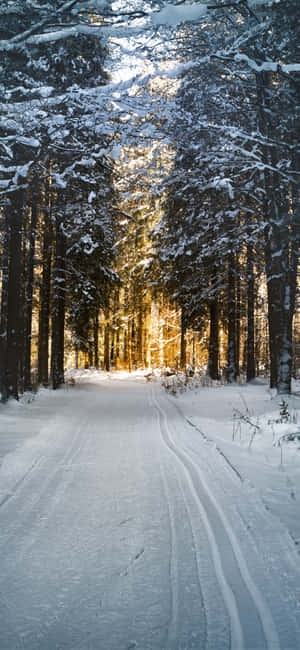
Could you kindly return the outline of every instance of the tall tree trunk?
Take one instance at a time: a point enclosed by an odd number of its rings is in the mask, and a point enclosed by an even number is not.
[[[98,342],[99,332],[99,314],[97,309],[95,316],[94,315],[93,328],[94,349],[94,363],[97,370],[99,367],[99,346]]]
[[[265,226],[264,231],[265,247],[264,245],[266,275],[267,279],[268,305],[268,318],[269,338],[270,360],[270,388],[277,388],[278,382],[278,373],[279,363],[278,358],[280,339],[280,284],[279,280],[280,274],[280,270],[278,257],[271,259],[276,250],[272,250],[273,229],[272,224],[275,210],[273,193],[274,187],[273,176],[270,171],[270,153],[266,145],[261,146],[262,159],[265,165],[264,175],[265,195],[263,214]],[[270,81],[270,74],[264,71],[256,74],[257,112],[258,129],[264,138],[268,138],[268,114],[270,110],[268,96]],[[274,263],[277,264],[276,274],[273,274]]]
[[[236,360],[236,379],[240,374],[240,349],[241,327],[241,287],[240,270],[240,266],[238,256],[236,253],[235,265],[236,279],[236,350],[235,354]]]
[[[138,367],[144,368],[145,365],[144,360],[144,344],[143,346],[144,338],[144,308],[142,295],[140,295],[138,299],[138,315],[137,338],[137,363]]]
[[[19,300],[19,342],[18,346],[19,364],[19,368],[18,372],[19,378],[19,393],[24,392],[24,366],[25,344],[25,329],[26,321],[25,323],[26,309],[26,237],[25,226],[21,233],[21,269],[20,295]]]
[[[114,309],[116,317],[116,321],[115,344],[115,369],[118,370],[120,369],[120,320],[119,316],[120,302],[119,288],[118,287],[115,291],[114,298]]]
[[[272,254],[270,246],[268,242],[266,242],[265,249],[265,255],[267,282],[268,304],[268,318],[269,340],[270,362],[270,388],[278,388],[279,362],[280,340],[281,335],[280,331],[281,311],[281,307],[280,303],[281,297],[281,291],[280,280],[277,273],[272,274],[272,269],[274,266],[271,262]]]
[[[290,242],[290,249],[289,256],[286,255],[284,260],[286,277],[283,289],[282,306],[283,310],[282,329],[282,344],[279,362],[279,372],[278,393],[289,393],[291,390],[292,368],[293,328],[293,318],[295,311],[297,283],[297,277],[300,242],[300,206],[298,186],[293,182],[291,189],[291,203],[293,214],[292,226],[288,230],[287,236],[289,236]],[[300,154],[295,151],[293,159],[293,168],[298,174],[300,169]]]
[[[78,369],[79,367],[79,347],[77,343],[75,345],[75,368]]]
[[[149,304],[149,297],[147,294],[146,302],[146,306],[145,323],[144,330],[145,334],[144,339],[144,356],[146,368],[151,368],[151,340],[150,336],[151,320],[151,304]]]
[[[184,314],[184,310],[182,307],[181,312],[181,320],[180,341],[180,369],[184,371],[185,371],[187,362],[186,353],[186,323]]]
[[[227,294],[228,308],[228,337],[227,360],[227,378],[230,383],[234,382],[237,376],[236,367],[236,309],[235,274],[234,261],[228,265],[228,280],[227,278],[228,285],[227,289],[228,295]]]
[[[104,328],[104,368],[108,373],[110,370],[110,330],[109,315],[109,311],[108,309],[105,313],[105,320],[106,320]]]
[[[132,324],[130,320],[128,321],[127,336],[127,347],[128,365],[128,369],[131,374],[132,370]]]
[[[15,193],[12,204],[10,219],[9,254],[8,283],[7,329],[7,395],[18,399],[19,395],[19,363],[20,341],[22,335],[20,319],[21,301],[22,263],[22,221],[23,199],[23,192],[20,190]]]
[[[112,327],[110,338],[111,345],[110,346],[110,365],[114,367],[115,365],[115,331]]]
[[[218,300],[217,298],[213,298],[210,303],[209,307],[210,313],[210,326],[209,349],[209,353],[207,369],[207,374],[211,379],[216,380],[219,378],[219,317]]]
[[[3,217],[3,238],[2,242],[1,275],[1,301],[0,324],[0,385],[1,399],[4,403],[7,399],[7,379],[6,375],[7,347],[7,312],[8,290],[8,272],[9,250],[9,230],[7,214],[5,210]]]
[[[93,367],[94,363],[94,350],[93,341],[91,340],[89,340],[88,345],[88,367]]]
[[[252,243],[248,240],[247,249],[247,261],[246,265],[247,281],[247,368],[246,372],[247,382],[252,381],[255,377],[255,341],[254,302],[254,252]],[[249,240],[249,233],[248,238]]]
[[[29,241],[29,247],[27,263],[27,283],[26,292],[25,315],[24,355],[24,390],[32,390],[31,377],[31,350],[32,328],[32,312],[34,269],[35,242],[36,238],[37,210],[36,201],[34,196],[31,209],[31,219]]]
[[[124,347],[123,356],[123,360],[124,364],[126,364],[128,360],[128,334],[127,329],[124,329],[124,341],[123,345]]]
[[[49,345],[50,323],[51,280],[52,251],[53,241],[53,233],[51,215],[46,214],[44,221],[44,234],[42,258],[42,274],[40,290],[40,302],[38,352],[38,382],[47,388],[49,383]]]
[[[265,146],[262,147],[262,157],[264,165],[265,201],[264,212],[265,232],[265,259],[268,293],[268,311],[270,358],[270,386],[277,389],[282,393],[289,393],[291,388],[292,354],[292,322],[295,305],[293,298],[293,288],[297,267],[291,261],[298,252],[298,243],[293,240],[290,213],[291,197],[287,196],[289,190],[283,186],[283,181],[279,182],[279,177],[276,171],[279,160],[279,152],[273,144],[269,149]],[[270,119],[271,112],[270,97],[271,78],[270,73],[261,72],[256,74],[258,118],[259,130],[265,138],[273,137],[273,126]],[[294,171],[298,171],[296,163]]]
[[[55,254],[54,271],[53,294],[52,337],[51,368],[52,387],[55,389],[59,388],[64,382],[64,334],[65,312],[65,236],[63,232],[61,219],[57,216],[56,221],[56,231]]]
[[[283,261],[282,264],[283,269],[282,290],[281,306],[282,310],[281,325],[281,342],[279,360],[278,393],[291,393],[292,366],[293,330],[293,319],[295,308],[295,302],[297,281],[298,251],[291,235],[290,229],[286,226],[287,231],[283,237],[286,241],[290,237],[289,248],[282,252]]]

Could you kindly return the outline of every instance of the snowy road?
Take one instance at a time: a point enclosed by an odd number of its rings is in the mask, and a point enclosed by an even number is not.
[[[82,384],[51,398],[54,412],[49,409],[40,434],[6,457],[0,471],[0,650],[226,650],[297,650],[300,646],[300,559],[284,526],[265,509],[256,491],[244,482],[217,449],[187,422],[176,405],[169,400],[158,384],[146,384],[144,379],[125,381],[108,379],[100,384]]]

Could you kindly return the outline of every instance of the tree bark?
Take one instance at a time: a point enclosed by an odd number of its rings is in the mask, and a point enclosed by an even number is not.
[[[31,209],[31,218],[29,242],[29,247],[27,263],[27,282],[26,293],[25,316],[24,351],[24,389],[29,391],[32,389],[31,378],[31,350],[32,328],[33,289],[34,271],[34,262],[37,218],[37,207],[35,198],[34,196]]]
[[[209,352],[207,370],[207,374],[211,379],[216,380],[219,378],[219,317],[218,300],[219,299],[215,298],[211,300],[209,307],[210,315],[210,325],[209,348]]]
[[[6,366],[7,370],[6,379],[6,383],[7,397],[11,396],[18,399],[19,395],[19,363],[20,341],[23,335],[22,326],[20,318],[21,302],[22,263],[22,235],[21,231],[22,225],[23,197],[23,192],[19,189],[13,197],[10,218],[9,251],[8,284],[7,325],[7,343]]]
[[[247,248],[247,260],[246,264],[247,282],[247,367],[246,374],[247,382],[252,381],[255,377],[255,333],[254,310],[254,252],[252,243],[248,241]],[[248,237],[249,239],[249,232]]]
[[[99,346],[98,342],[99,332],[99,314],[97,309],[95,316],[94,317],[93,325],[94,325],[93,329],[94,349],[94,363],[97,370],[99,367]]]
[[[7,214],[5,210],[3,217],[3,230],[2,253],[2,271],[1,278],[2,282],[1,289],[1,302],[0,325],[0,385],[1,399],[4,403],[7,399],[7,381],[6,372],[7,324],[7,312],[8,290],[8,266],[9,252],[8,248],[9,244],[9,231]]]
[[[108,373],[110,370],[110,331],[109,316],[109,312],[107,309],[105,316],[106,321],[104,329],[104,368]]]
[[[236,367],[236,306],[235,299],[236,301],[235,288],[235,278],[234,261],[228,265],[228,284],[227,291],[228,313],[228,337],[227,360],[227,378],[230,383],[234,382],[237,376]]]
[[[273,146],[269,148],[262,146],[262,157],[264,165],[265,201],[264,209],[265,259],[268,293],[268,312],[270,359],[270,387],[278,389],[280,393],[289,393],[291,389],[292,357],[292,323],[295,306],[294,295],[294,285],[296,281],[297,267],[293,260],[298,253],[299,243],[299,238],[293,239],[292,233],[296,215],[291,222],[290,208],[293,203],[293,192],[288,197],[288,189],[282,185],[276,172],[279,156],[278,150]],[[261,72],[256,75],[257,92],[258,120],[259,130],[265,138],[273,135],[272,124],[270,120],[271,111],[270,98],[271,78],[269,73]],[[293,171],[298,171],[297,160]]]
[[[65,311],[65,236],[63,232],[61,219],[57,216],[56,221],[56,231],[55,254],[54,271],[53,294],[52,338],[51,369],[52,389],[58,389],[64,382],[64,333]]]
[[[44,234],[42,260],[42,276],[40,290],[40,302],[39,325],[38,360],[38,382],[47,388],[49,383],[49,344],[50,322],[51,279],[52,252],[53,238],[53,232],[52,228],[51,215],[46,214],[44,221]]]
[[[236,253],[235,265],[236,281],[236,309],[235,307],[236,315],[235,313],[236,321],[236,350],[235,354],[236,362],[236,369],[235,371],[236,375],[236,379],[240,374],[240,349],[241,327],[241,287],[240,270],[240,266],[238,256]]]
[[[180,369],[185,372],[187,362],[186,353],[186,326],[184,314],[184,310],[182,307],[181,312],[181,327],[180,348]]]
[[[130,320],[128,321],[127,336],[127,349],[128,365],[128,369],[131,374],[132,370],[132,324]]]

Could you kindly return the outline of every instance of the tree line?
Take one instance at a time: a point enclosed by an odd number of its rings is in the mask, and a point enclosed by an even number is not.
[[[299,246],[299,65],[296,58],[299,33],[298,1],[248,0],[230,3],[218,0],[194,22],[185,22],[179,27],[158,18],[171,13],[156,12],[155,30],[147,23],[134,29],[152,33],[148,52],[146,38],[142,56],[162,69],[160,82],[159,71],[113,87],[104,68],[108,53],[102,34],[107,23],[117,25],[147,14],[130,5],[114,16],[109,2],[95,10],[88,2],[35,2],[14,0],[1,6],[0,49],[3,62],[0,69],[1,106],[0,121],[1,170],[0,189],[1,245],[0,386],[3,400],[32,388],[33,382],[58,388],[63,382],[67,333],[77,360],[81,351],[88,364],[98,366],[101,358],[106,369],[121,358],[129,368],[151,364],[151,314],[176,311],[180,322],[180,363],[169,326],[164,329],[171,357],[185,367],[187,332],[196,331],[207,348],[207,375],[216,380],[222,371],[221,345],[226,331],[226,374],[229,382],[238,379],[242,359],[248,381],[255,377],[259,353],[257,337],[258,295],[266,295],[269,345],[270,385],[283,393],[291,390],[293,322],[296,307]],[[140,148],[135,165],[115,166],[109,152],[115,141],[118,150]],[[32,374],[32,342],[37,323],[37,377]],[[178,70],[168,72],[167,61],[173,58]],[[99,313],[105,336],[99,338]],[[168,3],[156,2],[156,10]]]
[[[81,3],[69,2],[62,3],[50,2],[34,3],[12,2],[1,9],[0,46],[2,55],[0,136],[1,156],[1,246],[2,280],[1,284],[0,385],[3,400],[32,388],[32,355],[33,313],[38,323],[38,368],[34,383],[59,387],[64,380],[65,329],[69,327],[75,347],[87,346],[86,332],[92,324],[96,336],[98,310],[106,304],[109,287],[117,279],[112,267],[114,233],[113,190],[111,180],[111,167],[105,153],[108,138],[104,136],[101,127],[103,104],[99,92],[108,79],[104,70],[105,50],[94,32],[89,33],[90,13],[86,19]],[[74,23],[76,16],[79,22],[75,30]]]
[[[296,43],[299,36],[299,7],[297,2],[254,2],[240,3],[216,2],[210,24],[181,34],[181,50],[184,54],[189,49],[193,65],[187,69],[178,92],[176,109],[171,113],[168,125],[177,144],[177,153],[173,171],[169,178],[163,222],[155,241],[160,267],[160,279],[168,286],[170,294],[182,306],[184,326],[202,327],[203,319],[209,320],[208,373],[213,379],[219,375],[219,329],[221,322],[227,332],[227,379],[234,382],[239,375],[241,311],[247,320],[247,380],[255,377],[255,298],[263,280],[266,288],[270,365],[270,386],[284,393],[291,390],[292,362],[292,326],[296,305],[299,246],[299,65],[297,61]]]

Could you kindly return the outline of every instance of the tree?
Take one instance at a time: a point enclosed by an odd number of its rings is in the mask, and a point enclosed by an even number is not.
[[[92,143],[85,165],[89,169],[99,159],[100,139],[97,129],[97,122],[103,114],[103,101],[100,100],[98,90],[107,79],[103,69],[104,50],[99,40],[99,35],[91,23],[91,12],[84,10],[84,2],[52,2],[31,4],[28,0],[23,3],[17,1],[10,3],[9,11],[3,14],[0,48],[4,58],[6,78],[1,78],[4,100],[1,106],[0,137],[2,182],[1,187],[5,200],[5,218],[3,224],[7,225],[8,259],[7,300],[3,293],[2,314],[4,336],[2,341],[4,370],[2,377],[2,394],[16,397],[23,388],[23,355],[21,351],[25,332],[25,387],[30,388],[30,350],[34,272],[34,256],[37,200],[44,204],[42,188],[38,189],[36,179],[42,176],[47,186],[48,205],[43,205],[45,227],[41,300],[41,318],[39,356],[39,377],[44,384],[48,384],[48,347],[51,281],[51,264],[50,259],[52,240],[55,251],[54,261],[52,339],[52,370],[53,383],[56,388],[63,379],[63,369],[65,294],[63,285],[66,281],[64,266],[65,235],[63,227],[64,219],[63,210],[70,199],[61,194],[62,187],[66,190],[75,175],[76,164],[83,159],[84,144]],[[25,256],[27,232],[29,234],[29,253]],[[28,214],[31,215],[31,226],[27,225]],[[51,215],[46,214],[51,205]],[[26,283],[26,304],[24,283]]]

